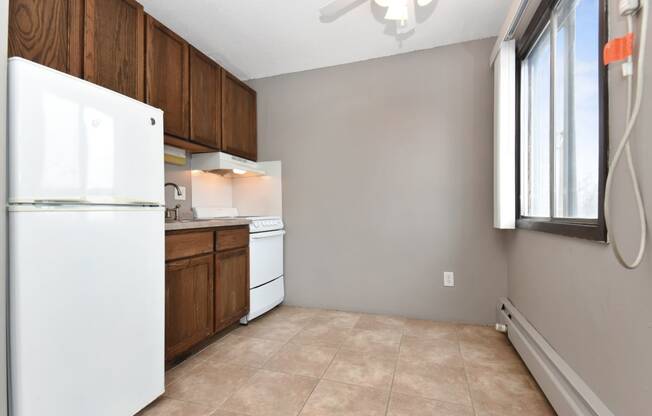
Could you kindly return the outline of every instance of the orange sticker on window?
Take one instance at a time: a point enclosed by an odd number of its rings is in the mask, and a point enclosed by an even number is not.
[[[634,34],[630,32],[625,36],[611,40],[605,45],[603,55],[605,65],[626,59],[633,54],[633,50]]]

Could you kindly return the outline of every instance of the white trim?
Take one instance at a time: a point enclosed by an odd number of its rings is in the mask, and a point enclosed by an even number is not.
[[[542,0],[513,0],[508,12],[505,20],[499,32],[490,56],[490,66],[493,64],[499,52],[502,43],[505,41],[511,40],[519,36],[519,32],[523,31],[525,27],[529,22]]]
[[[6,293],[8,273],[7,250],[7,243],[8,239],[6,218],[7,182],[6,173],[7,169],[6,158],[7,152],[6,142],[7,84],[7,62],[8,52],[7,48],[8,30],[8,20],[9,0],[0,0],[0,39],[4,40],[0,42],[0,170],[0,205],[2,212],[0,216],[0,329],[0,376],[0,416],[8,415],[6,346],[7,322],[7,298]]]
[[[494,228],[501,229],[514,229],[516,224],[516,139],[516,72],[515,41],[502,42],[500,50],[494,65]]]
[[[582,379],[527,320],[507,298],[501,298],[497,306],[497,314],[498,322],[507,325],[508,337],[554,408],[559,416],[615,416]]]

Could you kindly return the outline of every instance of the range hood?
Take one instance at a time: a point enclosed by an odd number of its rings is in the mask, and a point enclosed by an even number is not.
[[[205,153],[193,154],[191,158],[191,169],[210,172],[229,177],[240,177],[261,176],[267,173],[255,162],[236,156],[222,152],[215,152],[213,153]]]

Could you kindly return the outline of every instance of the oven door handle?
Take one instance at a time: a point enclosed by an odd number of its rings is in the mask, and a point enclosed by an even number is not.
[[[250,234],[250,238],[253,240],[273,237],[280,236],[284,235],[286,233],[285,230],[276,230],[278,231],[273,231],[257,233]]]

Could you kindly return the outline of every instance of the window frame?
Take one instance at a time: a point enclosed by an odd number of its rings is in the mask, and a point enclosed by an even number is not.
[[[528,25],[523,36],[516,41],[516,152],[516,228],[537,231],[602,242],[607,242],[607,232],[604,214],[604,201],[605,187],[608,171],[608,93],[607,68],[604,64],[602,53],[599,53],[599,76],[598,80],[599,96],[599,122],[598,215],[598,219],[562,218],[554,217],[554,212],[550,213],[550,217],[538,217],[522,216],[521,211],[521,163],[520,159],[521,141],[521,65],[549,24],[553,10],[561,0],[542,0],[531,21]],[[600,52],[608,40],[607,14],[607,0],[599,0],[599,36]],[[551,187],[555,183],[551,176]],[[554,89],[550,93],[554,95]]]

